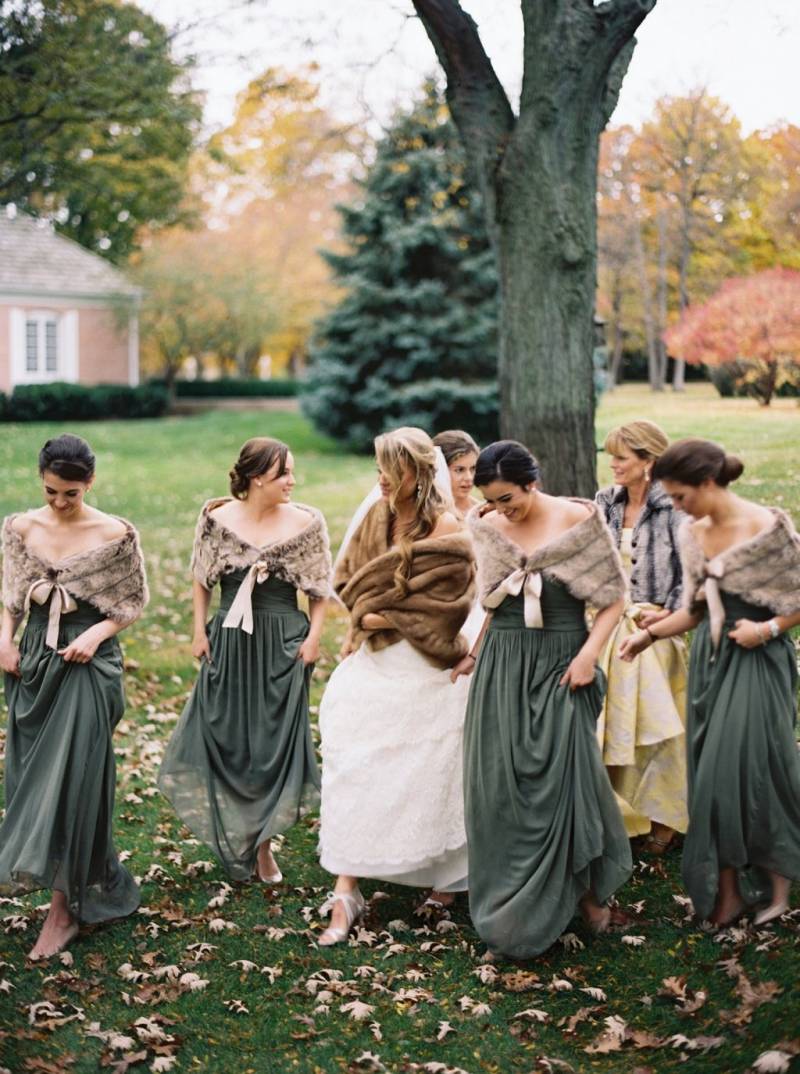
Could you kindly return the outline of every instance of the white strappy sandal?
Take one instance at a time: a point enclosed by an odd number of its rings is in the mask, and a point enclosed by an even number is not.
[[[326,947],[345,942],[352,928],[361,918],[365,909],[365,900],[357,886],[352,893],[341,893],[331,892],[325,902],[320,909],[320,914],[331,913],[337,902],[341,903],[345,909],[346,919],[346,927],[336,927],[330,926],[324,930],[317,941],[318,946]]]

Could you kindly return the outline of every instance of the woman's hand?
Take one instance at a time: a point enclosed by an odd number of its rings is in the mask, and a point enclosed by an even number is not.
[[[339,661],[342,661],[352,654],[354,650],[352,634],[352,627],[351,624],[348,628],[338,654]]]
[[[573,659],[558,685],[568,685],[572,691],[592,683],[595,676],[595,662],[591,655],[580,651]]]
[[[652,610],[642,611],[637,620],[637,625],[644,629],[652,626],[656,623],[666,618],[672,614],[667,608],[660,610]]]
[[[66,662],[73,662],[83,664],[90,662],[99,646],[108,636],[104,623],[94,625],[79,635],[68,645],[63,649],[57,651]]]
[[[467,676],[473,673],[476,665],[476,659],[470,652],[463,657],[459,661],[452,669],[450,675],[450,679],[451,683],[455,684],[458,678],[463,675]]]
[[[194,658],[200,660],[205,659],[210,665],[212,662],[210,646],[208,637],[204,629],[203,634],[196,634],[193,638],[191,645],[191,653]]]
[[[361,628],[366,631],[372,631],[386,629],[389,624],[385,617],[378,613],[365,613],[361,620]]]
[[[307,666],[314,664],[318,660],[320,653],[320,646],[319,639],[310,635],[305,638],[298,651],[298,658]]]
[[[770,638],[769,628],[762,627],[759,631],[759,624],[751,620],[745,619],[738,619],[734,628],[728,632],[728,637],[742,647],[748,649],[758,648]]]
[[[9,674],[19,677],[20,673],[20,654],[18,646],[12,641],[4,641],[0,643],[0,669]]]
[[[636,632],[624,640],[617,651],[617,655],[626,662],[630,662],[654,642],[651,636],[646,630],[642,629]]]

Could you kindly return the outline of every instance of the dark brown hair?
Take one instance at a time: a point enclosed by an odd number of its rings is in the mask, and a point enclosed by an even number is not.
[[[653,467],[653,478],[658,479],[665,479],[696,487],[709,480],[724,488],[731,482],[736,480],[744,472],[744,463],[736,456],[727,454],[719,444],[698,438],[687,438],[675,442],[665,450]]]
[[[433,437],[433,444],[440,448],[448,465],[463,455],[473,453],[477,456],[480,450],[471,436],[463,430],[446,430]]]
[[[64,480],[88,483],[95,474],[95,457],[88,443],[77,435],[66,433],[46,442],[40,452],[38,459],[39,472],[41,476],[47,471]]]
[[[502,481],[524,487],[538,480],[540,476],[540,470],[537,461],[528,449],[521,443],[511,440],[502,440],[489,445],[481,451],[476,465],[475,486],[484,487],[496,480]]]
[[[289,449],[286,444],[278,440],[266,437],[257,437],[249,440],[242,446],[238,459],[229,473],[231,495],[238,499],[246,499],[251,480],[269,471],[278,462],[278,471],[274,477],[281,477],[286,471],[286,461]]]

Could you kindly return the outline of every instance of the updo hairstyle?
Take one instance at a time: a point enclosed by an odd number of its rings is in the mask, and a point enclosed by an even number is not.
[[[249,440],[242,446],[238,459],[229,473],[230,490],[233,497],[240,500],[246,499],[251,481],[269,471],[278,462],[276,478],[284,475],[286,471],[286,461],[289,449],[286,444],[276,439],[265,437],[257,437]]]
[[[95,457],[88,443],[77,435],[66,433],[47,441],[39,452],[38,465],[40,475],[49,472],[63,480],[89,483],[95,474]]]
[[[432,441],[435,446],[440,448],[448,466],[462,456],[473,453],[478,456],[480,450],[471,436],[463,430],[446,430],[434,436]]]
[[[479,453],[474,481],[476,486],[484,487],[497,480],[503,481],[523,488],[539,480],[540,470],[537,460],[523,444],[513,440],[503,440],[490,444]]]
[[[612,455],[621,455],[626,449],[643,461],[657,460],[669,446],[668,437],[658,425],[646,419],[640,419],[617,427],[609,432],[604,443],[604,450]]]
[[[394,575],[395,586],[401,595],[407,594],[413,551],[413,541],[427,537],[434,530],[438,519],[446,508],[444,499],[435,482],[436,472],[436,452],[431,438],[421,429],[414,427],[402,427],[377,436],[374,442],[376,460],[381,471],[388,478],[392,488],[389,500],[390,510],[395,511],[397,493],[407,473],[412,472],[415,482],[415,518],[412,526],[396,535],[400,563]]]
[[[653,476],[658,479],[665,479],[696,487],[709,480],[723,488],[740,477],[744,470],[744,464],[737,456],[727,455],[720,445],[711,441],[695,438],[687,438],[674,442],[658,459],[653,469]]]

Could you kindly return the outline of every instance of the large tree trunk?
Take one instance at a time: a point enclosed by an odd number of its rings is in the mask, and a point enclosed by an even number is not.
[[[523,165],[511,148],[503,165],[507,173],[498,202],[498,249],[501,301],[499,366],[502,434],[528,445],[541,463],[544,488],[553,493],[590,495],[595,491],[596,458],[594,429],[593,316],[595,286],[595,230],[596,142],[591,138],[576,161],[565,160],[564,146],[568,134],[558,123],[538,137]]]
[[[476,24],[456,0],[412,0],[447,75],[447,98],[472,170],[483,191],[488,224],[498,257],[500,285],[499,377],[502,433],[526,443],[541,460],[544,486],[553,493],[591,496],[596,488],[596,452],[594,431],[593,328],[596,264],[596,180],[599,137],[612,112],[633,50],[633,34],[656,0],[609,0],[597,6],[568,0],[521,0],[524,26],[524,74],[519,114],[516,118],[480,40]]]

